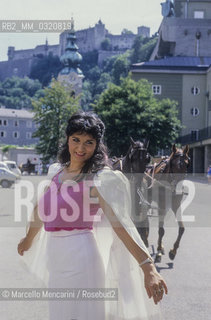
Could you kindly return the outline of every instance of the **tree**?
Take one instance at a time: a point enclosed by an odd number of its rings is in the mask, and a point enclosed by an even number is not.
[[[96,100],[97,100],[102,91],[106,89],[108,85],[108,83],[113,81],[113,79],[110,73],[105,72],[97,66],[96,66],[87,71],[86,74],[85,80],[83,83],[83,87],[82,94],[81,103],[83,110],[90,110],[91,108],[91,104]],[[121,77],[123,73],[120,72]]]
[[[34,133],[34,137],[39,138],[39,142],[36,146],[37,153],[42,155],[43,162],[47,163],[50,159],[55,160],[57,156],[58,151],[65,137],[65,129],[67,124],[67,120],[74,112],[78,110],[79,104],[78,98],[74,98],[71,94],[72,91],[70,86],[69,88],[64,86],[59,82],[54,79],[53,80],[50,87],[44,89],[44,96],[38,100],[34,100],[33,103],[35,115],[35,121],[38,125],[37,131]]]
[[[138,58],[139,59],[135,62],[142,62],[149,61],[149,60],[154,49],[156,45],[157,41],[157,37],[150,39],[147,43],[143,44],[143,45],[140,50]]]
[[[111,73],[113,78],[113,82],[118,85],[120,84],[120,79],[123,78],[127,77],[129,70],[129,65],[130,65],[128,57],[128,53],[126,52],[127,53],[117,56],[116,59],[114,61],[112,71]]]
[[[98,51],[96,50],[92,50],[94,51],[84,52],[83,55],[83,59],[80,65],[81,70],[82,70],[85,77],[86,78],[87,78],[89,71],[96,66],[97,66],[98,62]]]
[[[93,82],[95,82],[99,80],[100,79],[101,71],[99,67],[98,66],[94,66],[96,67],[91,68],[87,74],[87,79],[88,79]]]
[[[107,89],[109,83],[112,82],[112,78],[109,73],[101,73],[100,79],[97,82],[95,88],[95,94],[100,94],[106,89]]]
[[[116,55],[114,56],[108,57],[108,58],[104,60],[102,66],[102,70],[103,72],[111,74],[114,62],[115,62],[118,56]]]
[[[83,82],[82,94],[81,99],[81,105],[83,109],[83,110],[88,111],[90,109],[90,105],[91,103],[93,98],[92,97],[92,86],[90,81],[87,80]]]
[[[137,82],[134,81],[128,77],[129,78],[122,79],[120,86],[110,84],[109,88],[102,93],[98,102],[94,105],[94,109],[106,124],[106,140],[111,153],[111,154],[119,156],[126,153],[129,146],[129,137],[131,136],[137,140],[141,140],[147,137],[150,141],[150,152],[155,155],[159,148],[168,148],[175,140],[181,127],[180,122],[177,117],[178,113],[177,108],[177,103],[168,99],[162,100],[156,100],[152,93],[151,85],[147,80],[143,79]]]
[[[111,42],[109,38],[105,38],[101,43],[101,49],[107,51],[113,50],[112,49],[112,47]]]
[[[106,58],[101,66],[97,66],[98,60],[98,55],[97,51],[93,51],[83,54],[83,59],[81,67],[85,76],[85,80],[83,87],[82,101],[82,106],[84,110],[89,110],[92,104],[99,99],[101,93],[107,88],[109,83],[111,82],[117,85],[120,85],[121,78],[126,78],[128,74],[131,63],[139,61],[147,61],[149,58],[157,40],[156,34],[150,38],[144,38],[141,36],[136,36],[134,44],[132,50],[127,50],[124,54],[120,54]],[[130,33],[127,29],[122,32],[126,34]]]
[[[158,38],[156,34],[149,38],[144,38],[141,36],[137,36],[134,41],[134,43],[132,47],[131,55],[130,57],[131,63],[136,63],[141,62],[148,61],[157,42]]]
[[[25,108],[30,109],[32,108],[31,99],[31,98],[36,96],[38,98],[43,94],[42,89],[41,83],[37,80],[33,80],[26,77],[25,78],[13,77],[12,78],[8,78],[3,81],[0,85],[0,103],[8,108],[13,108],[18,109]]]
[[[44,56],[36,57],[33,61],[30,72],[30,78],[35,79],[37,79],[41,82],[43,87],[48,85],[53,77],[57,77],[62,68],[62,65],[58,56],[55,56],[51,53],[50,52],[48,56]]]
[[[124,28],[121,33],[122,35],[129,34],[133,34],[133,32],[125,28]]]

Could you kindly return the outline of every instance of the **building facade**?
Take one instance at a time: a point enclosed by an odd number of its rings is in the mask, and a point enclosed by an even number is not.
[[[157,45],[151,56],[151,60],[163,58],[167,56],[211,56],[211,0],[168,0],[162,4],[162,9],[163,19],[159,29],[159,37]],[[171,5],[173,8],[173,14],[169,13]]]
[[[162,10],[163,19],[159,31],[159,38],[156,46],[152,54],[149,62],[142,63],[133,65],[131,69],[133,79],[137,80],[144,78],[151,82],[153,92],[158,99],[167,98],[177,101],[178,105],[179,117],[182,123],[182,128],[178,142],[182,143],[182,145],[189,144],[192,161],[192,171],[196,173],[206,172],[208,165],[211,164],[211,0],[167,0],[161,4]]]
[[[33,138],[32,136],[35,131],[37,127],[34,121],[33,122],[34,113],[23,109],[19,110],[15,109],[9,109],[2,107],[0,109],[0,144],[7,144],[20,146],[37,144],[39,138]]]
[[[208,156],[209,145],[211,136],[211,112],[211,66],[211,57],[169,57],[169,58],[135,64],[131,67],[132,77],[135,81],[142,79],[146,79],[151,83],[152,91],[156,98],[161,99],[168,98],[177,101],[179,117],[183,126],[180,135],[180,142],[183,144],[190,144],[192,156],[193,172],[204,172],[208,165],[211,161],[211,157],[205,156],[205,152]],[[199,158],[199,153],[204,155]]]

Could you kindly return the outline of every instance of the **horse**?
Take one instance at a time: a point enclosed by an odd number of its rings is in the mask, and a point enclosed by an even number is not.
[[[119,170],[128,175],[139,173],[144,173],[145,170],[147,165],[150,161],[150,156],[148,152],[147,151],[149,143],[149,142],[146,138],[143,142],[139,141],[134,141],[132,137],[130,137],[130,146],[128,150],[126,155],[119,158],[115,157],[111,158],[111,163],[114,170]]]
[[[32,173],[36,173],[35,167],[36,165],[31,163],[30,161],[26,161],[28,162],[24,164],[23,163],[19,165],[19,168],[21,172],[22,175],[24,173],[22,172],[26,172],[30,175]]]
[[[115,157],[111,159],[111,164],[114,170],[120,170],[124,174],[125,174],[128,179],[130,183],[131,191],[132,213],[132,218],[140,235],[141,235],[141,230],[138,226],[138,223],[140,215],[140,211],[139,200],[140,202],[138,191],[140,187],[142,182],[143,174],[146,169],[146,167],[149,163],[151,158],[147,150],[148,148],[149,142],[146,138],[143,142],[141,141],[134,141],[132,137],[130,137],[130,146],[125,156],[118,158]]]
[[[166,201],[169,200],[171,201],[171,208],[175,215],[178,211],[184,194],[178,194],[176,191],[176,187],[179,181],[184,180],[186,174],[190,163],[190,159],[188,155],[189,151],[189,147],[187,144],[183,149],[177,148],[174,143],[172,147],[172,152],[170,156],[166,158],[161,160],[159,163],[149,167],[146,169],[145,174],[144,181],[147,195],[144,196],[149,200],[147,202],[149,206],[148,210],[153,200],[152,197],[153,188],[158,188],[157,192],[153,193],[158,195],[156,201],[158,206],[157,210],[158,210],[159,227],[158,234],[158,242],[157,253],[155,258],[155,262],[161,262],[162,255],[164,254],[164,248],[162,242],[163,237],[165,232],[164,227],[164,220],[167,212],[166,207]],[[174,260],[183,234],[185,230],[184,226],[183,221],[178,220],[178,227],[179,225],[178,235],[173,247],[169,252],[169,259]],[[146,245],[148,245],[149,224],[149,220],[147,215],[145,213],[145,217],[143,220],[145,223],[144,227],[142,227],[142,232],[141,236]]]

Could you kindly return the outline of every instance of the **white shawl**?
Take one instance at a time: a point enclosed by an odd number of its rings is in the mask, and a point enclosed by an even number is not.
[[[102,212],[101,217],[101,221],[94,224],[94,232],[99,249],[104,263],[106,275],[106,288],[118,288],[118,301],[106,301],[106,320],[157,320],[161,319],[160,306],[154,304],[153,300],[148,298],[144,284],[144,275],[136,260],[130,253],[116,234],[107,218]],[[141,238],[134,224],[131,219],[131,206],[130,187],[127,178],[119,171],[114,171],[106,167],[97,173],[94,178],[94,183],[99,192],[104,199],[111,207],[117,218],[140,248],[141,247],[150,257],[150,255]],[[45,232],[43,226],[34,239],[32,246],[29,250],[25,252],[21,259],[31,272],[43,281],[43,285],[47,286],[48,282],[48,271],[46,265],[46,245],[49,232]],[[54,176],[60,168],[55,165],[55,172],[51,168],[51,172]]]

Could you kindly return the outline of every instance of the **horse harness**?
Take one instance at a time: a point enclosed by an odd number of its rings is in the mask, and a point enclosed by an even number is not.
[[[166,187],[165,185],[160,182],[156,179],[155,178],[155,174],[159,173],[160,174],[168,174],[169,180],[170,180],[171,188],[172,193],[175,192],[176,186],[178,181],[175,178],[175,174],[177,173],[173,171],[173,167],[172,160],[173,160],[175,156],[183,159],[184,157],[184,155],[180,153],[179,154],[177,153],[171,159],[171,156],[163,159],[157,164],[156,163],[150,168],[148,169],[151,169],[150,173],[152,173],[151,175],[147,172],[144,173],[147,177],[151,179],[151,184],[148,188],[149,190],[153,186],[155,179],[157,183],[158,183],[162,186]],[[186,166],[186,168],[185,172],[182,172],[182,174],[186,174],[187,173],[187,169],[189,165],[190,161],[190,157],[186,156],[188,163]],[[184,162],[185,164],[185,159]]]
[[[144,175],[148,178],[150,178],[151,182],[150,186],[146,188],[149,189],[153,187],[155,180],[157,184],[168,189],[173,193],[171,194],[176,193],[176,187],[178,182],[174,177],[175,174],[172,169],[173,168],[171,159],[172,158],[169,157],[162,159],[158,164],[154,163],[154,165],[147,168],[150,169],[150,174],[146,171],[145,170]],[[170,178],[170,187],[167,186],[155,178],[156,173],[164,174],[168,174]],[[153,209],[152,205],[145,199],[143,194],[140,187],[139,189],[138,187],[137,192],[140,198],[140,200],[139,204],[144,204]],[[190,160],[190,159],[187,155],[188,164],[186,167],[188,168]],[[188,193],[183,190],[182,193],[183,195],[187,195]],[[178,156],[183,157],[183,155],[179,154],[175,155]],[[159,172],[156,172],[156,169],[159,169]]]

